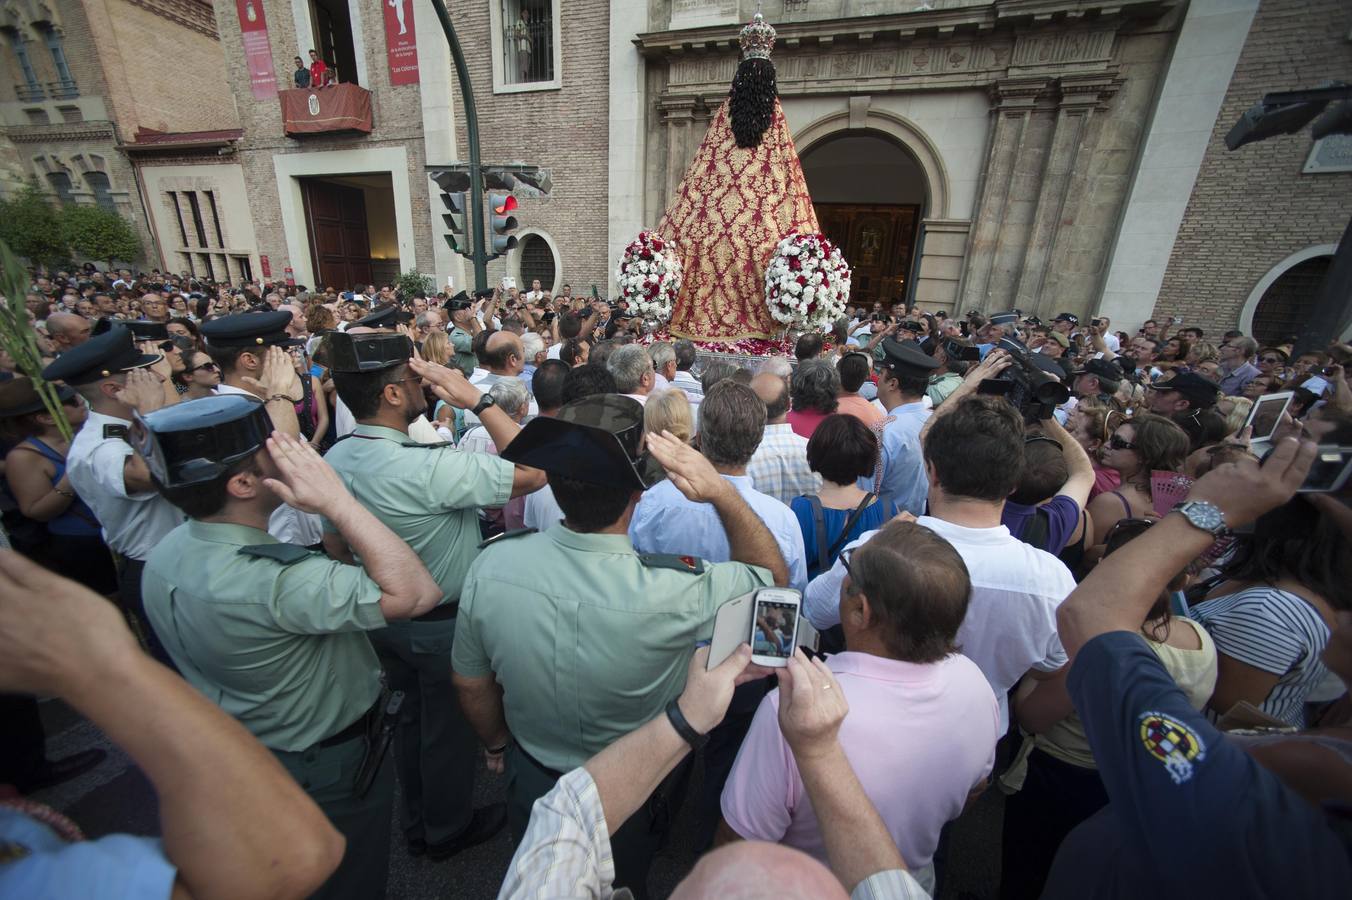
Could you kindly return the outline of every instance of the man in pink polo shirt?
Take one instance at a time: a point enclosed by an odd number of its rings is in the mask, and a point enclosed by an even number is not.
[[[841,589],[840,610],[847,651],[827,659],[850,708],[840,731],[841,746],[901,852],[922,885],[933,890],[932,860],[943,825],[960,814],[973,790],[982,788],[991,770],[1000,729],[999,709],[990,685],[978,667],[959,652],[954,639],[966,613],[970,582],[964,562],[951,545],[926,527],[895,520],[845,560],[848,573]],[[792,754],[778,726],[778,691],[762,701],[723,791],[721,840],[740,838],[784,843],[826,861],[825,845]]]

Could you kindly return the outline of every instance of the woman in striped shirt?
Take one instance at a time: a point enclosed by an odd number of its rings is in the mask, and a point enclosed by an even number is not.
[[[1338,594],[1348,590],[1349,553],[1341,533],[1300,495],[1260,518],[1223,573],[1225,580],[1191,611],[1192,616],[1204,624],[1218,648],[1218,680],[1209,704],[1210,716],[1217,718],[1244,700],[1271,716],[1299,728],[1305,724],[1304,706],[1308,693],[1327,675],[1320,658],[1336,620],[1332,606],[1348,608],[1348,598]]]

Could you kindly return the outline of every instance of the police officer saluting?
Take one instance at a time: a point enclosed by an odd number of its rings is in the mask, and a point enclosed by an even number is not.
[[[358,501],[414,549],[439,585],[441,605],[414,620],[394,623],[370,635],[394,688],[407,696],[396,741],[405,812],[404,829],[411,853],[441,860],[493,837],[506,822],[502,804],[475,811],[472,804],[477,752],[477,738],[458,707],[451,681],[451,653],[462,582],[479,549],[478,508],[499,505],[544,486],[543,472],[519,467],[492,455],[462,452],[447,444],[422,445],[409,438],[408,428],[427,408],[419,377],[409,366],[414,346],[406,335],[387,333],[333,333],[328,338],[330,368],[338,395],[357,418],[354,433],[331,448],[326,458]],[[484,417],[482,422],[499,447],[509,445],[520,429],[506,414],[492,408],[492,399],[449,368],[433,367],[444,388]],[[353,549],[343,534],[329,532],[323,539],[333,557],[351,561]]]
[[[592,755],[663,711],[683,687],[689,656],[697,640],[710,637],[715,609],[727,600],[762,586],[788,583],[788,571],[774,537],[733,486],[698,452],[669,435],[648,437],[648,448],[687,499],[713,504],[728,535],[732,562],[710,564],[696,558],[636,553],[626,531],[642,491],[661,478],[661,471],[643,452],[643,410],[634,399],[617,395],[593,395],[562,406],[555,418],[533,419],[501,456],[543,470],[565,519],[540,535],[504,536],[480,554],[465,581],[453,661],[459,699],[485,746],[491,769],[510,765],[509,812],[515,837],[521,838],[534,801],[549,791],[562,773],[585,763]],[[617,884],[645,898],[648,867],[670,824],[666,794],[661,792],[611,836]]]
[[[146,622],[141,599],[141,571],[151,550],[184,519],[182,513],[157,494],[144,461],[134,453],[126,438],[135,411],[147,413],[179,400],[169,380],[168,364],[152,344],[137,345],[129,328],[118,325],[66,352],[43,370],[44,380],[64,382],[77,391],[90,406],[90,413],[67,453],[67,474],[73,491],[92,509],[103,529],[105,543],[117,553],[120,604],[153,655],[164,662],[170,661]]]
[[[381,727],[379,664],[365,632],[431,611],[441,598],[441,591],[410,548],[351,497],[340,479],[311,446],[274,428],[260,399],[231,395],[202,398],[136,418],[131,437],[164,497],[190,517],[160,542],[146,562],[143,587],[147,614],[186,680],[242,723],[275,755],[347,838],[343,862],[315,897],[366,899],[385,896],[394,788],[392,768],[373,739]],[[365,570],[277,540],[266,532],[269,516],[281,502],[324,517],[340,530],[363,561]]]
[[[473,351],[473,325],[474,321],[473,302],[465,291],[461,291],[444,302],[443,307],[450,317],[451,327],[448,332],[448,337],[454,351],[454,363],[468,379],[476,364],[476,357]]]

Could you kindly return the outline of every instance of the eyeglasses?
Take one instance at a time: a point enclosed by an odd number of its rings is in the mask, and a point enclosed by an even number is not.
[[[846,573],[853,581],[853,573],[850,564],[850,560],[857,547],[852,547],[841,551],[838,557]]]
[[[1129,450],[1136,449],[1136,444],[1125,439],[1118,435],[1114,434],[1110,439],[1108,443],[1111,448],[1117,450]]]
[[[219,371],[219,366],[214,362],[209,362],[196,366],[191,366],[186,369],[187,373],[192,373],[201,370]]]

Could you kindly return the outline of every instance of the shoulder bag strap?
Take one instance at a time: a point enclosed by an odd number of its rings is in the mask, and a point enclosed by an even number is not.
[[[876,497],[873,492],[869,492],[865,496],[847,519],[839,535],[827,554],[827,558],[833,560],[837,554],[846,542],[849,534],[863,512]]]
[[[823,508],[817,495],[806,495],[811,507],[814,523],[814,532],[816,540],[818,557],[817,564],[819,569],[829,568],[831,558],[827,552],[827,548]]]

